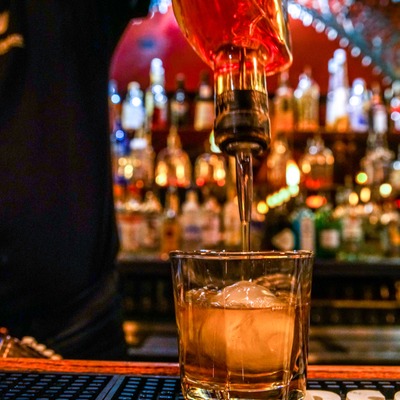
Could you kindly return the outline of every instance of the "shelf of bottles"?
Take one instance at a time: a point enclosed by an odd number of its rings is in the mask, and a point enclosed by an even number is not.
[[[255,195],[251,227],[251,245],[253,250],[266,249],[288,250],[295,249],[310,249],[316,251],[317,258],[344,261],[372,262],[400,257],[400,159],[397,149],[400,142],[400,80],[383,89],[374,82],[368,84],[361,79],[348,83],[346,53],[338,48],[329,63],[330,78],[327,98],[321,98],[318,83],[314,81],[311,71],[306,65],[295,88],[290,87],[287,72],[281,73],[279,86],[270,99],[272,138],[269,150],[254,163]],[[169,251],[179,248],[186,250],[205,248],[240,250],[240,225],[235,186],[235,174],[231,158],[221,154],[212,139],[214,112],[212,80],[207,70],[201,74],[197,93],[188,93],[185,87],[185,77],[180,73],[176,78],[176,89],[174,93],[165,92],[165,71],[161,59],[153,59],[150,68],[149,88],[144,89],[136,82],[130,83],[122,99],[114,82],[110,82],[110,120],[115,202],[122,252],[140,257],[167,259]]]

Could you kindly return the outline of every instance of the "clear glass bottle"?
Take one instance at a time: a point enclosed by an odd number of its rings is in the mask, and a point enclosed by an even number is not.
[[[393,196],[400,197],[400,143],[398,146],[396,159],[391,163],[389,174],[389,183],[391,184],[394,194],[395,195]]]
[[[158,58],[154,58],[151,62],[150,69],[150,84],[145,93],[145,101],[146,113],[149,123],[150,130],[160,130],[168,128],[168,99],[165,87],[165,71],[162,60]]]
[[[160,250],[161,258],[166,259],[169,257],[169,252],[175,250],[181,249],[181,230],[179,220],[179,199],[177,191],[175,187],[169,187],[167,191],[161,230],[161,245]]]
[[[145,132],[145,128],[143,126],[141,129],[137,130],[134,137],[130,143],[130,165],[131,171],[129,181],[129,185],[131,189],[136,191],[142,195],[152,187],[154,176],[154,164],[155,154],[151,144],[149,141],[149,135]]]
[[[158,255],[160,250],[162,223],[163,221],[162,206],[159,200],[153,191],[147,191],[145,194],[143,203],[141,207],[141,211],[143,218],[139,236],[139,251],[142,253],[154,255]]]
[[[197,95],[195,99],[194,110],[194,128],[196,131],[207,130],[212,130],[214,125],[215,112],[214,101],[213,88],[210,81],[210,73],[206,70],[201,72],[199,86]]]
[[[182,250],[187,251],[200,250],[202,247],[202,227],[203,223],[201,215],[201,210],[196,190],[188,190],[186,194],[186,198],[181,208],[181,213],[180,220],[182,236]]]
[[[392,83],[392,92],[393,94],[389,104],[389,109],[391,124],[391,132],[395,134],[399,134],[400,132],[400,80],[397,80]]]
[[[176,187],[187,188],[190,186],[192,177],[192,167],[190,159],[186,151],[182,149],[181,143],[177,128],[172,124],[167,139],[167,147],[161,150],[158,154],[156,159],[155,176],[155,183],[161,187]]]
[[[227,198],[222,210],[223,221],[223,237],[224,249],[233,251],[236,250],[240,250],[241,246],[241,224],[240,217],[238,211],[238,204],[236,192],[235,188],[230,185],[227,189]]]
[[[114,124],[115,120],[121,118],[121,97],[118,88],[118,84],[116,80],[110,78],[108,88],[108,101],[109,119],[109,123],[110,131],[112,131]]]
[[[278,86],[275,93],[273,100],[272,129],[272,136],[278,135],[283,133],[288,140],[292,138],[294,129],[295,121],[294,98],[293,89],[290,85],[288,71],[282,71],[279,76]]]
[[[388,181],[389,177],[391,164],[394,158],[394,153],[389,148],[387,142],[386,132],[375,132],[371,130],[368,135],[367,140],[365,156],[361,159],[360,164],[361,168],[367,175],[367,179],[366,184],[375,188],[376,188],[381,184]]]
[[[368,132],[369,128],[369,123],[370,101],[369,95],[367,89],[365,80],[361,78],[357,78],[353,81],[350,94],[348,110],[349,114],[350,130],[354,132],[363,133]]]
[[[129,175],[127,168],[129,169],[130,143],[128,136],[122,127],[120,119],[116,117],[113,123],[113,129],[110,136],[111,144],[112,176],[113,174],[113,186],[115,206],[118,209],[124,207],[124,204],[127,199],[127,190]]]
[[[195,182],[198,187],[202,187],[206,185],[211,186],[222,187],[225,185],[227,178],[227,170],[225,158],[218,149],[217,149],[210,144],[212,138],[211,136],[205,143],[205,152],[201,154],[196,158],[194,166],[194,176]]]
[[[176,75],[176,88],[170,101],[170,123],[178,127],[188,127],[190,122],[190,105],[188,93],[187,94],[185,83],[185,76],[182,72]]]
[[[267,175],[267,180],[269,187],[271,191],[277,191],[283,188],[287,185],[286,178],[286,171],[287,165],[289,161],[293,160],[292,153],[290,149],[286,137],[282,134],[280,134],[272,141],[271,150],[266,159]]]
[[[363,234],[362,219],[360,210],[357,206],[359,202],[359,198],[357,194],[354,190],[353,184],[351,176],[346,176],[345,181],[345,187],[337,189],[336,198],[336,207],[334,212],[336,218],[340,219],[341,223],[341,243],[340,248],[337,254],[337,260],[354,261],[359,259],[364,238]]]
[[[143,93],[138,82],[134,81],[128,84],[128,89],[127,94],[122,104],[121,117],[122,125],[124,129],[127,133],[130,139],[132,139],[137,131],[143,127],[145,118],[145,111],[144,104]]]
[[[341,49],[335,50],[333,59],[328,66],[330,73],[328,92],[327,96],[329,108],[327,111],[326,130],[343,133],[349,131],[349,121],[348,110],[349,90],[347,56],[345,50]]]
[[[308,140],[306,151],[300,159],[299,164],[303,177],[305,187],[310,190],[328,190],[332,187],[333,181],[334,164],[335,160],[332,151],[327,147],[326,147],[324,142],[320,135],[317,135]]]
[[[311,66],[305,66],[303,72],[299,77],[299,81],[294,93],[296,108],[296,127],[298,131],[317,132],[319,129],[319,112],[320,90],[319,86],[312,76]]]
[[[370,115],[370,126],[373,132],[377,133],[377,134],[381,133],[386,134],[389,129],[387,108],[384,102],[382,95],[381,88],[378,82],[374,82],[371,84],[371,88]]]
[[[221,242],[221,207],[218,202],[215,196],[211,194],[208,194],[205,199],[201,207],[202,229],[202,243],[205,249],[219,249]]]
[[[138,252],[140,248],[140,237],[142,233],[143,219],[143,214],[141,209],[142,205],[141,199],[134,193],[130,193],[129,200],[125,201],[122,207],[118,207],[116,211],[117,222],[121,244],[121,249],[123,252],[134,253]]]

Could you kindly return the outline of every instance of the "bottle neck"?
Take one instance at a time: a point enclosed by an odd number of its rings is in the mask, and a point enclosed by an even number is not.
[[[246,148],[257,154],[262,152],[268,147],[270,140],[270,127],[267,86],[265,66],[260,62],[262,58],[255,50],[228,45],[222,48],[216,56],[215,63],[214,76],[216,100],[215,140],[221,150],[229,154],[234,154],[240,149]]]

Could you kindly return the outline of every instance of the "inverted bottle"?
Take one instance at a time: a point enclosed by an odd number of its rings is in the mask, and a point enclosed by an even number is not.
[[[289,67],[291,63],[290,37],[287,25],[286,1],[238,0],[173,0],[174,12],[178,23],[184,35],[198,54],[214,71],[215,96],[216,104],[215,139],[221,150],[229,154],[236,154],[238,148],[248,147],[255,155],[266,149],[270,141],[270,126],[266,77]]]

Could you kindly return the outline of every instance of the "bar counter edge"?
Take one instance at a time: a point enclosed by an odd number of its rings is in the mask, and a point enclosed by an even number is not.
[[[0,359],[0,371],[29,372],[54,372],[77,373],[111,374],[132,375],[142,375],[179,376],[179,366],[175,363],[139,362],[106,361],[68,360],[54,360],[40,359],[18,358],[9,358],[7,359]],[[313,379],[380,379],[395,380],[400,379],[400,366],[342,366],[338,365],[332,366],[324,366],[310,365],[308,369],[308,378]]]

